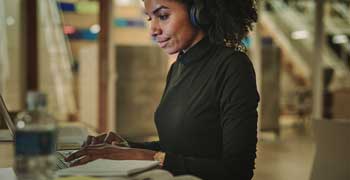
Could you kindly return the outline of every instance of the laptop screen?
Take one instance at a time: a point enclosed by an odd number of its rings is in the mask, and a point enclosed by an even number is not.
[[[0,96],[0,119],[2,119],[7,125],[7,126],[9,129],[12,135],[13,136],[14,136],[15,128],[15,126],[10,117],[4,101],[1,95]]]

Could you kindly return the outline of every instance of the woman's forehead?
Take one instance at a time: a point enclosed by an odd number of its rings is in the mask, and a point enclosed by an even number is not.
[[[171,9],[178,8],[180,4],[181,6],[182,4],[178,2],[180,1],[174,0],[144,0],[145,13],[148,14],[153,14],[154,11],[161,7],[166,7],[164,8]]]
[[[177,1],[169,0],[144,0],[145,7],[148,6],[152,7],[150,6],[164,5],[168,5],[170,2],[170,4],[175,2]]]

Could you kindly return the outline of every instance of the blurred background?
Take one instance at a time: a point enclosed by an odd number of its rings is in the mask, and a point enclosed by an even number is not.
[[[148,34],[148,23],[144,14],[141,0],[0,0],[0,92],[4,99],[9,110],[14,113],[25,109],[26,92],[34,90],[44,92],[48,97],[48,110],[58,121],[66,123],[79,123],[95,132],[116,131],[129,139],[139,141],[158,139],[153,119],[153,114],[163,92],[167,71],[177,55],[169,56],[162,51]],[[248,53],[255,67],[260,95],[258,143],[255,175],[254,180],[303,180],[350,179],[350,145],[348,141],[350,134],[350,0],[261,0],[256,3],[259,11],[259,21],[252,32],[243,40],[248,49]],[[7,128],[4,123],[0,121],[0,128]]]

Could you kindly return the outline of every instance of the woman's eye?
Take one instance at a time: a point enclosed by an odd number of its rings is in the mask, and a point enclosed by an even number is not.
[[[167,20],[169,16],[170,15],[159,15],[159,19],[162,20]]]

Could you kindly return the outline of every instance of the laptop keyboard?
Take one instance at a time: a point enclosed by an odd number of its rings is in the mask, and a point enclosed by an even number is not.
[[[66,162],[65,163],[65,159],[64,161],[65,157],[69,156],[73,151],[56,151],[55,155],[56,159],[56,167],[57,171],[59,169],[64,169],[69,167],[70,163]]]

